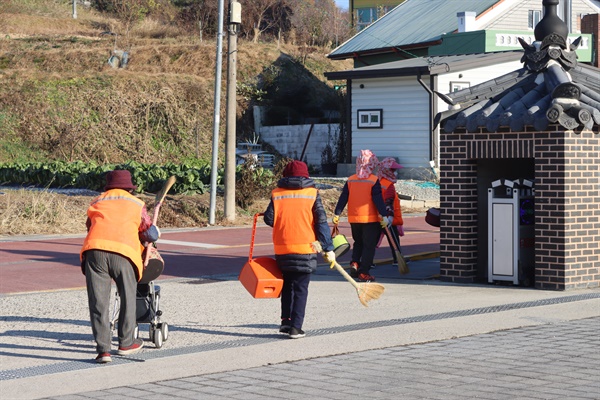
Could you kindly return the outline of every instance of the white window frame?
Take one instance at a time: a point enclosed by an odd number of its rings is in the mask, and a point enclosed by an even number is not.
[[[360,129],[383,129],[382,117],[383,119],[383,109],[364,109],[362,110],[357,110],[357,127]]]

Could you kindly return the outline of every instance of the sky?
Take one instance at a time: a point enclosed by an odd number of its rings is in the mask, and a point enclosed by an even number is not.
[[[349,6],[349,0],[335,0],[336,5],[341,8],[348,10]]]

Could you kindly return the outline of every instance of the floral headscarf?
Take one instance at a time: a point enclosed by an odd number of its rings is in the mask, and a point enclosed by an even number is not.
[[[380,165],[380,169],[378,175],[379,179],[385,178],[395,183],[398,180],[395,174],[395,170],[403,167],[397,163],[393,157],[386,157],[381,161]]]
[[[356,173],[359,178],[362,179],[369,177],[378,166],[379,162],[376,156],[370,150],[366,149],[367,150],[361,150],[356,162]]]

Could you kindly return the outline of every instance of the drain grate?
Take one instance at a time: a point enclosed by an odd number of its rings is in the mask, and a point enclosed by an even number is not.
[[[600,298],[600,292],[583,294],[539,300],[463,310],[388,320],[311,330],[310,336],[318,336],[383,327],[454,318],[468,316],[494,313],[512,310],[544,306]],[[113,357],[112,365],[119,365],[134,362],[141,362],[152,359],[231,348],[258,345],[275,341],[281,339],[281,335],[273,334],[239,340],[222,342],[171,349],[164,349],[159,352],[153,352],[143,353],[134,357]],[[72,361],[34,367],[10,370],[0,371],[0,381],[86,369],[98,366],[93,360],[85,361]]]

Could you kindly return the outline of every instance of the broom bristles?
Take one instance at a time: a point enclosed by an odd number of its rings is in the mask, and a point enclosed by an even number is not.
[[[410,271],[407,264],[405,259],[404,258],[401,253],[398,252],[398,257],[397,255],[398,261],[398,269],[401,275],[402,274],[408,274]]]
[[[383,285],[375,283],[369,282],[360,284],[358,292],[359,300],[366,308],[369,301],[378,299],[383,293],[385,289]]]
[[[337,262],[334,262],[334,265],[339,272],[354,286],[357,292],[360,301],[363,306],[368,307],[368,302],[372,300],[377,299],[382,295],[385,289],[383,285],[371,282],[362,283],[358,284],[349,276]],[[324,254],[320,242],[316,241],[311,244],[314,250],[319,253]]]

